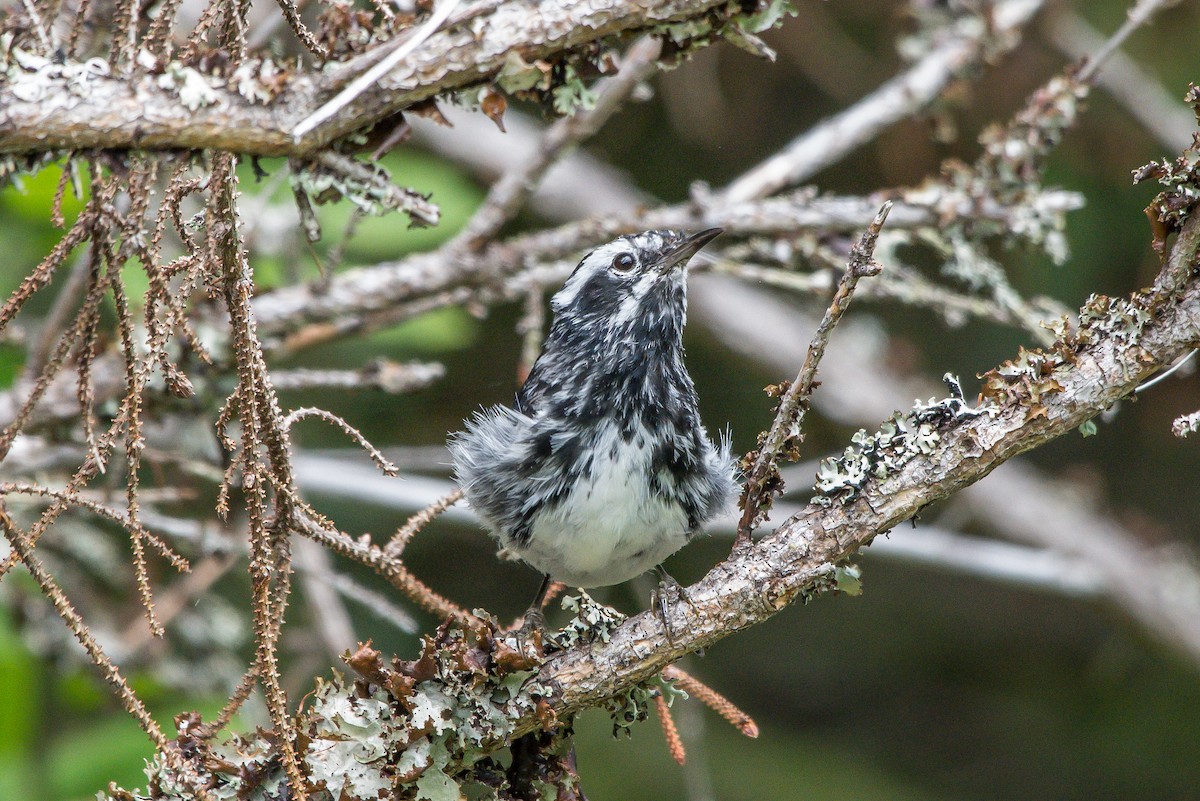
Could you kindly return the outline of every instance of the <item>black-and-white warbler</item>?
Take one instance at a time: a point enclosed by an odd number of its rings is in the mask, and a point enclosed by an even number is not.
[[[710,229],[690,236],[674,231],[652,231],[622,237],[587,254],[552,300],[553,321],[542,352],[517,396],[514,408],[496,406],[478,413],[449,441],[457,480],[471,506],[500,543],[546,576],[526,624],[540,624],[540,606],[550,579],[585,588],[622,583],[654,567],[693,538],[707,521],[727,509],[738,489],[728,443],[718,448],[710,441],[700,421],[694,384],[685,367],[682,334],[686,319],[686,264],[721,229]],[[677,588],[664,572],[664,582]]]

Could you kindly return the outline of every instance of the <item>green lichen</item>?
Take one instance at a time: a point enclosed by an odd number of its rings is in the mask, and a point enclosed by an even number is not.
[[[551,91],[553,110],[560,115],[568,115],[580,109],[591,109],[595,104],[597,96],[580,77],[574,66],[568,65],[564,68],[563,81]]]
[[[528,62],[517,51],[511,51],[507,55],[503,66],[495,79],[496,84],[506,93],[515,94],[535,89],[549,90],[551,70],[548,64],[540,61]]]
[[[687,693],[678,688],[669,680],[658,676],[652,679],[632,686],[605,701],[604,708],[609,714],[613,724],[613,737],[631,736],[633,725],[646,720],[651,705],[657,697],[662,696],[670,706],[678,698],[687,698]]]
[[[389,172],[380,163],[364,164],[345,157],[347,168],[335,168],[316,160],[293,160],[289,178],[294,193],[305,202],[310,198],[318,204],[348,200],[364,213],[381,217],[394,211],[405,213],[413,226],[436,225],[440,214],[437,206],[429,202],[429,196],[393,183]]]

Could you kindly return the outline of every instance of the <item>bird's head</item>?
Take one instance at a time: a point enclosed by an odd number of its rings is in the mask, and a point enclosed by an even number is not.
[[[552,300],[551,304],[557,320],[569,320],[576,325],[599,325],[619,330],[633,324],[656,326],[656,322],[677,320],[681,328],[685,312],[685,269],[688,262],[702,247],[722,232],[718,227],[692,234],[670,230],[656,230],[623,236],[588,253]]]

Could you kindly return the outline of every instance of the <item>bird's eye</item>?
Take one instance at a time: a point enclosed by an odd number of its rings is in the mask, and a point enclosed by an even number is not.
[[[620,254],[615,257],[612,263],[612,269],[620,273],[628,273],[633,269],[636,263],[632,254],[626,252]]]

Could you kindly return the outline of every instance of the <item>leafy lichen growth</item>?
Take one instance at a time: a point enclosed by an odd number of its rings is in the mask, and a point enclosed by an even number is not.
[[[472,632],[442,627],[435,636],[426,637],[418,660],[391,659],[390,665],[369,643],[344,658],[358,677],[352,681],[338,674],[319,682],[297,720],[302,757],[313,799],[359,801],[400,798],[453,801],[461,797],[496,798],[494,763],[487,755],[495,745],[512,737],[516,721],[535,713],[552,691],[534,680],[538,660],[513,648],[499,633],[493,620],[482,618],[483,623]],[[185,754],[217,798],[253,801],[277,798],[284,777],[272,733],[214,743],[193,737],[199,720],[192,719],[173,746]],[[190,786],[160,758],[149,763],[147,799],[191,799]],[[119,790],[111,796],[116,801],[130,801],[136,796]]]
[[[1181,438],[1185,438],[1190,434],[1200,431],[1200,411],[1181,416],[1174,421],[1172,427],[1172,431],[1174,435]]]
[[[474,611],[479,624],[467,630],[443,626],[425,639],[416,660],[387,659],[368,643],[342,657],[353,673],[320,680],[296,717],[297,745],[312,801],[382,801],[387,798],[432,801],[526,798],[531,789],[543,797],[579,797],[570,719],[558,720],[549,703],[554,690],[536,681],[541,657],[520,643],[483,610]],[[193,714],[177,718],[178,738],[168,746],[178,758],[169,762],[160,755],[147,764],[147,789],[142,795],[112,787],[99,801],[185,801],[199,781],[217,801],[270,801],[287,796],[286,780],[274,732],[264,732],[217,742],[201,738],[200,717]],[[606,639],[625,617],[583,594],[562,603],[577,615],[549,645],[560,649]],[[661,677],[634,686],[608,700],[606,707],[614,720],[614,733],[627,732],[632,723],[645,719],[652,700],[661,694],[669,702],[686,695]],[[518,722],[534,716],[542,728],[513,740]],[[507,767],[491,754],[500,743],[511,743],[512,759]],[[181,776],[181,763],[192,776]]]
[[[1154,229],[1153,247],[1161,255],[1165,254],[1166,242],[1169,235],[1179,229],[1200,200],[1200,134],[1193,134],[1192,145],[1174,160],[1153,161],[1133,171],[1134,184],[1149,180],[1157,180],[1164,188],[1145,209]],[[1200,87],[1191,85],[1185,99],[1192,107],[1200,123]]]
[[[565,609],[575,613],[570,622],[551,637],[549,643],[554,649],[567,650],[578,645],[599,641],[608,643],[611,632],[627,619],[625,615],[610,607],[598,603],[585,592],[581,590],[579,596],[565,596],[560,604]]]
[[[614,737],[631,735],[633,725],[646,720],[651,706],[655,698],[662,696],[670,706],[676,698],[687,698],[686,692],[674,686],[672,681],[658,676],[647,681],[634,685],[622,692],[607,699],[604,705],[612,720]]]
[[[380,217],[394,211],[405,213],[414,227],[436,225],[439,219],[439,210],[429,199],[428,195],[394,184],[387,169],[377,163],[367,165],[344,156],[333,156],[337,161],[336,165],[316,160],[294,160],[289,178],[296,197],[312,198],[318,205],[343,199],[352,202],[361,212]]]
[[[1080,310],[1078,326],[1065,316],[1045,326],[1057,337],[1048,349],[1020,350],[1016,359],[1010,360],[980,376],[985,381],[980,395],[984,400],[996,404],[1018,404],[1025,409],[1026,420],[1047,416],[1047,410],[1042,401],[1043,396],[1063,391],[1062,372],[1075,363],[1083,351],[1101,342],[1113,342],[1125,350],[1139,348],[1145,327],[1152,317],[1150,298],[1145,292],[1137,292],[1128,297],[1114,298],[1096,294],[1091,295]],[[1085,423],[1080,428],[1084,436],[1095,434],[1095,426]]]
[[[897,472],[914,457],[933,453],[940,438],[939,429],[951,422],[979,415],[988,409],[973,409],[966,404],[958,379],[947,373],[943,378],[950,392],[949,397],[918,404],[907,414],[896,412],[873,434],[861,429],[852,437],[852,443],[841,456],[823,460],[819,465],[814,488],[818,492],[811,502],[824,506],[847,502],[857,497],[872,478],[881,480]]]
[[[562,82],[552,90],[553,106],[555,112],[561,115],[570,114],[580,109],[586,110],[593,108],[598,96],[589,88],[573,66],[567,64],[564,69]]]
[[[162,88],[175,93],[183,106],[193,111],[215,104],[219,101],[219,94],[211,79],[191,66],[187,66],[179,62],[173,61],[166,65],[163,72],[157,79],[158,85]]]
[[[0,66],[9,90],[15,98],[25,102],[39,102],[49,100],[64,92],[84,98],[90,93],[91,81],[107,77],[111,71],[109,63],[102,58],[91,58],[84,61],[61,61],[27,52],[12,45],[12,32],[0,36]]]
[[[946,218],[954,221],[947,232],[947,241],[957,237],[973,240],[983,236],[998,236],[1011,245],[1027,243],[1042,248],[1058,265],[1066,261],[1068,252],[1065,234],[1065,209],[1061,204],[1051,203],[1043,184],[1047,158],[1078,118],[1089,87],[1069,76],[1056,76],[1031,95],[1025,106],[1007,124],[988,127],[979,138],[984,153],[970,165],[950,161],[944,167],[942,176],[926,188],[937,193],[938,203],[946,210]],[[993,205],[1015,210],[1001,221],[984,215],[954,213],[963,209],[988,207]],[[913,197],[919,197],[922,190],[918,189]]]

